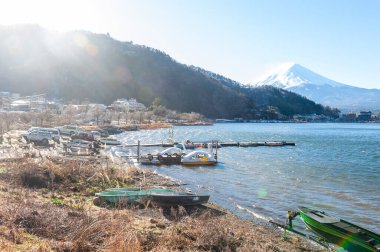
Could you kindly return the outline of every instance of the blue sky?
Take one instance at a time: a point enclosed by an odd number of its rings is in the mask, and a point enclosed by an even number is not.
[[[374,0],[276,0],[149,0],[33,0],[16,0],[10,1],[0,0],[0,24],[8,25],[18,23],[36,23],[48,29],[62,31],[81,29],[99,33],[108,33],[116,39],[147,45],[164,51],[180,62],[199,66],[244,83],[253,82],[284,62],[296,62],[322,75],[343,83],[370,88],[380,88],[380,1]]]

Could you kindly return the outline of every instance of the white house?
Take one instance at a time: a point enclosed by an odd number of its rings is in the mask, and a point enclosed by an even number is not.
[[[137,102],[137,100],[132,98],[128,101],[129,107],[129,111],[142,111],[146,110],[146,108],[144,104]]]
[[[113,102],[111,106],[116,110],[121,111],[142,111],[146,110],[146,108],[144,104],[137,102],[137,100],[133,98],[132,98],[128,100],[126,99],[119,99]]]
[[[10,110],[13,111],[30,111],[31,107],[31,105],[30,101],[26,100],[14,100],[10,105]]]

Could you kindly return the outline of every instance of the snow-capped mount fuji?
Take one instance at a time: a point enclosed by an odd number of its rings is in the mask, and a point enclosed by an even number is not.
[[[281,66],[266,78],[254,84],[257,86],[269,85],[295,92],[308,98],[309,99],[321,104],[338,108],[344,112],[349,111],[369,110],[378,111],[380,110],[380,89],[370,89],[360,88],[337,82],[316,73],[298,64],[292,63],[288,63]]]
[[[344,84],[339,83],[324,77],[298,64],[291,62],[280,66],[276,71],[266,78],[256,84],[257,86],[268,85],[274,86],[279,88],[288,89],[292,87],[308,84],[318,85],[320,86],[327,85],[335,87],[344,86]]]

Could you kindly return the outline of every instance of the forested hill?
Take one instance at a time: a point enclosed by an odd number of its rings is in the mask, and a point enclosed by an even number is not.
[[[168,108],[183,112],[199,112],[210,118],[231,118],[235,117],[252,118],[256,117],[260,111],[265,111],[268,107],[276,110],[285,115],[302,114],[327,114],[332,112],[313,102],[291,92],[269,87],[257,88],[244,87],[237,82],[202,69],[179,63],[163,52],[146,46],[136,45],[131,42],[121,42],[113,39],[108,35],[79,31],[75,31],[67,33],[56,33],[50,32],[36,25],[21,25],[9,27],[0,26],[0,91],[8,91],[20,93],[26,95],[46,93],[51,97],[58,97],[67,100],[87,100],[109,104],[117,98],[134,97],[148,106],[158,96],[163,104]]]

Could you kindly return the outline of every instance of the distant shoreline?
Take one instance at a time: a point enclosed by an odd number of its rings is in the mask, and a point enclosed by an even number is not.
[[[240,121],[222,122],[215,122],[215,124],[226,124],[245,123],[294,123],[298,124],[309,123],[344,123],[361,124],[375,124],[380,123],[380,121],[359,122],[342,122],[324,121],[284,121],[273,121],[267,120],[269,121],[263,120],[259,120],[257,121]]]

